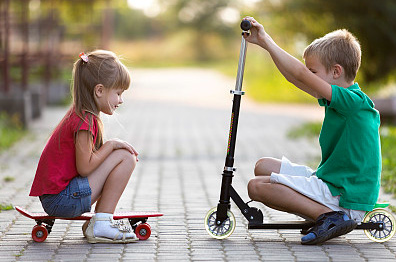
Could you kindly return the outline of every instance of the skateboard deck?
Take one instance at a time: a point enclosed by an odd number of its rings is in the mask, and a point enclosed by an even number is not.
[[[19,206],[15,206],[15,209],[24,216],[28,218],[32,219],[36,221],[36,225],[32,228],[32,237],[34,241],[39,242],[43,242],[51,231],[54,223],[56,219],[67,220],[90,220],[94,214],[94,212],[85,213],[77,217],[69,218],[50,216],[44,212],[31,212]],[[124,219],[128,219],[129,222],[139,240],[145,240],[149,238],[151,234],[151,229],[150,224],[146,223],[149,217],[159,217],[164,215],[158,212],[146,211],[135,211],[133,212],[116,212],[112,215],[114,220]]]

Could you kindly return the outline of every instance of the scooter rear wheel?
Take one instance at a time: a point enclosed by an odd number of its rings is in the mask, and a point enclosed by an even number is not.
[[[371,211],[367,213],[363,220],[363,222],[383,222],[384,224],[384,229],[381,231],[373,229],[370,229],[364,230],[365,233],[368,238],[376,242],[383,242],[387,241],[393,237],[396,231],[396,223],[395,219],[391,213],[384,209],[379,208]]]
[[[205,218],[205,228],[208,234],[212,237],[218,239],[224,239],[231,235],[235,229],[236,225],[235,220],[235,218],[232,212],[228,210],[227,213],[227,218],[221,225],[217,225],[216,223],[216,219],[217,207],[213,208],[207,212],[207,214]]]

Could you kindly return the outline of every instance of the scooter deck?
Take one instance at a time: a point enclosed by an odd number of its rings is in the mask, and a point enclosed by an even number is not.
[[[281,222],[271,223],[256,224],[252,224],[252,223],[248,225],[248,229],[299,229],[306,230],[314,226],[315,222],[305,221],[285,221]],[[369,222],[365,223],[363,222],[356,227],[355,229],[369,230],[383,230],[384,226],[384,223],[380,221],[376,222]]]
[[[248,227],[250,229],[307,229],[311,228],[315,223],[314,222],[304,221],[284,221],[282,222],[271,223],[255,224],[249,224]]]

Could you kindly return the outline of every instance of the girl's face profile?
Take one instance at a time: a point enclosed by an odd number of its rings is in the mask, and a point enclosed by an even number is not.
[[[98,98],[98,103],[100,111],[106,114],[111,115],[112,115],[119,105],[123,103],[122,95],[124,91],[123,89],[119,88],[113,88],[107,89],[109,88],[103,88],[102,92],[102,96]]]

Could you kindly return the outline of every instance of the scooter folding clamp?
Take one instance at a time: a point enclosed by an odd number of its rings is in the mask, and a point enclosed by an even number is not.
[[[237,170],[235,167],[229,167],[225,166],[224,169],[224,171],[233,172]]]
[[[243,95],[246,93],[244,91],[232,90],[230,90],[231,95],[232,94],[239,95]]]

